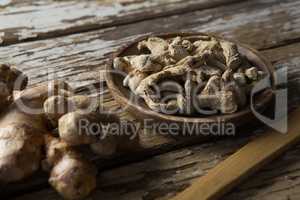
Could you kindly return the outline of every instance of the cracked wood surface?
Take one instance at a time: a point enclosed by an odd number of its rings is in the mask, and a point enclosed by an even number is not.
[[[290,85],[293,89],[289,100],[292,105],[299,104],[298,92],[299,88],[297,80],[299,76],[300,46],[297,42],[300,36],[298,22],[300,10],[300,1],[295,1],[255,0],[236,4],[198,11],[188,12],[184,14],[177,14],[167,17],[139,22],[121,26],[117,26],[79,34],[7,46],[0,48],[0,56],[2,60],[14,63],[28,74],[30,78],[30,84],[34,84],[55,78],[64,78],[77,88],[86,85],[96,84],[99,80],[99,74],[95,73],[103,69],[109,55],[121,45],[147,32],[194,31],[207,31],[222,34],[248,44],[262,50],[267,49],[264,53],[279,68],[287,66],[290,73]],[[201,176],[208,169],[212,167],[247,142],[249,138],[245,137],[205,144],[166,153],[148,160],[103,172],[99,178],[99,188],[96,193],[92,195],[91,199],[101,198],[114,199],[164,199],[187,186],[193,178]],[[285,169],[286,162],[281,160],[277,161],[282,168],[265,169],[270,175],[266,177],[260,174],[261,179],[250,180],[224,199],[296,199],[300,196],[297,192],[297,176],[292,173],[297,169]],[[147,155],[141,152],[144,157],[169,151],[197,142],[193,140],[178,140],[174,138],[159,136],[150,136],[143,132],[142,137],[143,145],[147,151]],[[37,192],[33,192],[16,199],[31,199],[35,198],[60,199],[52,189],[44,189]],[[117,159],[112,159],[105,161],[98,161],[107,168],[121,164],[136,155],[128,155]],[[105,105],[114,109],[119,109],[104,86],[104,93]],[[300,158],[296,156],[298,147],[288,163],[300,163]],[[3,6],[5,10],[10,6],[18,8],[27,5],[26,2]],[[32,186],[43,185],[46,179],[38,179]],[[133,119],[125,113],[120,116],[129,119]],[[289,175],[293,178],[285,180]],[[73,1],[64,1],[61,3],[67,3]],[[49,71],[51,76],[46,76]],[[26,185],[30,185],[30,180]]]
[[[173,14],[186,12],[194,10],[198,10],[236,2],[238,0],[92,0],[88,1],[70,0],[39,0],[31,1],[27,0],[23,1],[15,0],[2,0],[0,3],[0,44],[5,45],[24,41],[55,37],[80,32],[88,31],[96,29],[134,22]]]
[[[150,158],[144,161],[134,163],[104,171],[98,176],[99,186],[96,192],[91,195],[88,199],[104,198],[110,200],[120,200],[124,199],[141,200],[165,200],[186,188],[196,178],[200,177],[223,160],[248,142],[253,139],[259,134],[263,134],[263,130],[257,130],[252,134],[235,138],[229,138],[176,150]],[[283,156],[265,167],[256,175],[250,178],[230,193],[223,198],[223,200],[254,200],[258,199],[267,200],[299,200],[300,179],[299,177],[300,155],[300,144],[294,148],[290,150]],[[300,84],[299,80],[300,70],[300,43],[289,45],[268,50],[262,52],[274,65],[278,69],[288,69],[289,89],[290,94],[289,99],[291,106],[295,106],[299,105],[299,88]],[[30,200],[36,198],[41,198],[49,200],[62,199],[51,189],[44,189],[39,191],[17,197],[16,200]]]
[[[99,73],[94,73],[104,68],[105,62],[111,52],[115,51],[119,46],[131,41],[135,38],[146,33],[153,32],[194,31],[207,31],[222,34],[226,37],[235,39],[259,49],[265,49],[271,47],[278,46],[299,40],[300,31],[298,23],[300,15],[300,1],[284,1],[284,3],[279,3],[275,0],[266,1],[262,0],[256,0],[243,3],[211,9],[203,11],[197,11],[184,14],[159,19],[155,19],[122,26],[112,27],[95,31],[58,38],[37,41],[2,47],[0,51],[0,56],[2,60],[16,64],[30,76],[30,82],[33,84],[42,82],[48,79],[59,78],[64,78],[70,81],[75,87],[94,83],[99,80]]]
[[[204,175],[207,171],[215,166],[235,151],[245,144],[246,140],[240,140],[234,143],[231,141],[224,141],[186,148],[155,157],[143,162],[131,164],[126,166],[102,173],[99,179],[101,190],[97,190],[89,199],[106,198],[104,199],[122,200],[131,199],[136,200],[147,199],[157,199],[162,200],[167,199],[188,186],[194,179]],[[288,151],[285,155],[273,162],[260,171],[256,176],[249,179],[243,184],[242,184],[231,193],[222,198],[224,200],[297,200],[299,199],[299,160],[300,146],[296,146],[293,150]],[[50,190],[45,190],[29,194],[16,199],[26,199],[41,198],[49,200],[56,199],[60,199],[54,191]]]

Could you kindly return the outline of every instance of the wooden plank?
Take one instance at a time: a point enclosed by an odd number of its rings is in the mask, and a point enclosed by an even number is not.
[[[97,82],[99,77],[95,72],[102,69],[109,54],[119,46],[146,32],[155,32],[160,31],[164,32],[172,30],[210,30],[211,32],[224,33],[229,37],[233,37],[241,41],[262,49],[278,46],[288,43],[292,40],[297,40],[299,36],[299,30],[297,26],[297,19],[299,15],[299,2],[291,1],[286,1],[280,4],[275,1],[250,1],[242,4],[238,4],[231,7],[223,7],[200,12],[196,12],[165,18],[162,24],[162,19],[156,19],[129,25],[105,29],[97,31],[64,37],[9,46],[0,49],[0,57],[4,60],[15,63],[31,77],[31,84],[43,82],[48,79],[46,72],[51,71],[49,79],[54,79],[53,74],[56,74],[58,78],[65,78],[71,82],[76,88],[86,84],[92,84]],[[157,136],[151,137],[146,136],[143,140],[148,152],[159,153],[165,152],[175,148],[190,144],[190,142],[184,142],[173,138]],[[276,51],[276,55],[280,54],[284,58],[293,52],[297,54],[298,48],[294,48],[287,55]],[[283,26],[287,23],[291,23],[290,28],[285,31],[278,28]],[[108,104],[117,106],[107,94]],[[271,23],[274,25],[262,30],[261,27]],[[251,32],[243,30],[248,26],[252,27]],[[276,17],[283,13],[287,17]],[[245,11],[249,11],[247,15],[244,15]]]
[[[218,33],[238,40],[260,49],[265,49],[274,46],[279,46],[299,39],[300,33],[298,20],[300,16],[300,1],[285,1],[279,4],[273,0],[269,1],[256,0],[234,5],[230,7],[221,7],[204,11],[198,11],[181,15],[177,15],[160,19],[155,19],[124,26],[114,27],[92,32],[51,39],[8,46],[0,48],[0,56],[3,61],[15,63],[21,69],[28,73],[32,84],[42,82],[48,79],[59,78],[64,78],[70,81],[73,85],[77,87],[88,84],[93,84],[99,80],[99,73],[94,73],[104,69],[105,61],[111,52],[115,51],[119,46],[124,44],[143,34],[151,32],[186,31],[205,31]]]
[[[240,140],[236,142],[228,141],[224,141],[213,143],[182,149],[152,158],[146,161],[129,165],[104,172],[99,176],[100,187],[89,199],[93,199],[104,198],[108,200],[124,200],[128,199],[137,200],[143,199],[152,200],[166,200],[173,196],[180,191],[189,186],[191,182],[207,173],[211,169],[243,145],[246,142]],[[300,160],[299,156],[300,150],[300,145],[289,151],[279,159],[273,162],[236,189],[230,194],[221,199],[224,200],[251,200],[255,199],[264,200],[299,200],[300,178],[299,179],[300,169]],[[43,190],[16,198],[16,200],[29,200],[37,198],[42,198],[47,200],[60,199],[54,191],[50,190]]]
[[[244,146],[224,161],[211,170],[204,176],[194,181],[190,186],[170,200],[218,200],[251,175],[255,174],[259,170],[268,163],[284,153],[289,149],[300,143],[300,127],[299,123],[300,115],[300,108],[298,108],[289,115],[288,130],[286,135],[274,130],[269,130]]]
[[[231,154],[258,134],[263,130],[257,130],[251,135],[235,138],[231,138],[192,147],[187,147],[183,149],[169,152],[144,161],[108,170],[110,168],[109,164],[113,164],[106,161],[106,170],[101,173],[99,177],[99,187],[95,193],[91,196],[92,199],[104,196],[107,200],[124,199],[139,199],[146,198],[150,200],[159,199],[166,199],[171,196],[187,187],[194,178],[202,176],[207,171]],[[299,105],[300,101],[299,89],[300,83],[299,79],[300,71],[300,43],[295,44],[273,49],[267,50],[262,53],[274,62],[276,68],[288,68],[289,76],[289,93],[291,94],[289,100],[294,106]],[[256,188],[261,194],[268,195],[260,186],[260,184],[267,184],[271,180],[279,180],[284,179],[287,174],[295,176],[293,171],[284,168],[285,164],[281,165],[281,161],[274,164],[281,166],[277,168],[272,164],[263,170],[267,171],[267,175],[261,175],[261,182],[255,181],[257,177],[241,186],[243,190],[235,190],[228,198],[228,200],[233,196],[238,200],[243,199],[248,195],[255,196]],[[44,189],[44,190],[20,196],[15,199],[31,199],[44,196],[48,200],[56,199],[60,199],[56,193],[51,189]],[[153,138],[152,148],[165,149],[167,143],[161,144],[163,146],[156,146],[158,141],[162,140]],[[300,160],[299,156],[295,156],[291,160],[295,162],[296,166],[300,166]],[[292,150],[287,154],[297,155],[294,151],[300,152],[300,145],[296,149]],[[287,191],[293,189],[293,187],[283,188],[283,194],[287,196]],[[282,59],[278,60],[277,55],[281,53]],[[271,186],[267,185],[265,190],[269,190]],[[272,193],[268,198],[271,200],[274,194]],[[166,138],[162,138],[163,142],[167,142]],[[296,184],[300,181],[296,176]],[[130,154],[132,158],[136,154]],[[295,170],[299,173],[299,168]],[[149,139],[146,135],[145,140]],[[280,184],[278,187],[285,186]],[[289,181],[284,180],[285,183]]]
[[[55,37],[107,27],[123,24],[131,23],[143,20],[172,15],[176,13],[182,13],[197,10],[205,9],[230,4],[239,0],[163,0],[153,0],[149,1],[143,0],[107,0],[103,1],[95,0],[90,1],[68,0],[57,1],[53,0],[24,1],[12,0],[0,1],[0,44],[5,45],[24,41]]]
[[[177,151],[158,156],[155,157],[140,163],[136,163],[102,173],[99,178],[99,186],[101,189],[97,190],[89,199],[103,198],[108,199],[121,200],[130,199],[134,200],[144,198],[149,200],[159,198],[164,196],[164,193],[171,189],[174,191],[182,189],[189,180],[202,175],[209,169],[215,165],[219,160],[223,160],[227,155],[232,153],[246,142],[244,141],[238,141],[232,146],[230,140],[214,143],[209,143],[204,145]],[[45,190],[22,196],[16,199],[21,199],[28,200],[34,198],[32,197],[38,198],[44,195],[47,200],[60,199],[52,190]]]
[[[178,16],[165,18],[164,24],[160,23],[157,19],[145,22],[86,33],[59,38],[21,44],[0,48],[0,56],[4,61],[8,61],[16,64],[29,75],[31,84],[43,82],[49,79],[58,78],[64,78],[77,88],[83,85],[96,83],[99,77],[96,71],[103,69],[105,61],[111,52],[119,46],[148,31],[165,31],[178,29],[183,30],[196,30],[200,31],[205,28],[220,33],[226,33],[226,36],[235,38],[258,48],[268,48],[273,45],[277,46],[286,43],[287,38],[296,39],[299,37],[299,30],[297,27],[297,20],[299,13],[295,11],[299,8],[299,2],[286,1],[284,4],[277,4],[274,0],[267,3],[260,1],[250,1],[230,8],[226,7],[213,9],[201,12],[196,12]],[[185,146],[197,141],[192,140],[188,141],[177,140],[170,137],[164,137],[156,135],[152,136],[147,135],[142,138],[143,144],[149,155],[165,152],[178,147]],[[119,107],[108,94],[106,97],[107,106],[117,109]],[[274,29],[268,29],[267,34],[262,34],[261,26],[268,23],[273,23]],[[277,27],[283,26],[287,23],[293,24],[288,31],[279,34]],[[45,180],[36,179],[32,184],[26,184],[29,190],[31,186],[44,185]],[[257,28],[252,28],[250,33],[254,37],[248,38],[249,32],[242,31],[244,27],[249,26]],[[277,18],[278,14],[285,12],[288,17],[284,18]],[[281,54],[281,58],[295,52],[291,50],[289,54],[282,54],[278,51],[276,58]],[[194,19],[205,19],[200,23]],[[15,189],[21,189],[24,185],[20,184],[21,188],[14,186]],[[106,162],[108,168],[112,162]],[[247,10],[248,16],[242,14]],[[188,20],[191,24],[182,23]],[[128,161],[126,157],[122,162]],[[124,118],[129,117],[125,113]],[[286,7],[291,9],[286,11]],[[48,71],[50,75],[48,78]]]
[[[176,151],[153,158],[141,163],[136,163],[116,169],[105,172],[101,174],[101,189],[97,190],[89,199],[93,199],[104,198],[110,200],[124,200],[128,199],[137,200],[143,199],[152,200],[166,200],[185,188],[195,179],[205,174],[211,169],[244,144],[240,141],[235,143],[231,142],[224,141],[217,143],[210,143],[199,146]],[[288,152],[281,158],[273,162],[265,168],[253,178],[250,178],[246,183],[241,185],[233,192],[221,200],[251,200],[255,199],[264,200],[299,200],[299,172],[300,161],[299,156],[300,150],[300,146],[298,146]],[[35,193],[25,195],[15,199],[21,199],[28,200],[36,198],[42,198],[47,200],[60,199],[54,191],[50,190],[43,190]]]

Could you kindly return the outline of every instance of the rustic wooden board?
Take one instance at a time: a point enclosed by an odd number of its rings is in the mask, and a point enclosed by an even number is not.
[[[199,10],[233,3],[239,0],[150,0],[96,0],[87,1],[71,0],[41,0],[33,1],[5,0],[0,2],[0,44],[5,45],[24,41],[55,37],[64,35],[93,30],[101,28],[130,23],[148,19],[171,15],[175,13],[182,13],[195,10]]]
[[[229,140],[216,143],[209,143],[204,145],[177,151],[158,156],[140,163],[133,164],[102,173],[99,178],[102,177],[98,184],[102,187],[101,191],[97,189],[96,193],[89,199],[93,199],[98,196],[107,199],[135,199],[155,199],[164,196],[166,192],[180,190],[193,178],[203,175],[205,171],[213,167],[218,162],[224,159],[228,155],[245,143],[245,140],[234,143],[234,146]],[[43,191],[37,192],[20,197],[19,199],[25,199],[38,198],[44,195],[47,200],[59,198],[52,190],[44,190]]]
[[[100,175],[99,180],[101,189],[97,190],[89,199],[104,198],[111,200],[124,199],[167,199],[188,186],[195,178],[200,177],[246,143],[249,139],[240,139],[236,141],[227,140],[186,148],[161,155],[142,162],[136,163],[104,172]],[[274,199],[281,200],[297,200],[299,197],[299,168],[300,158],[299,159],[300,146],[299,145],[294,148],[285,154],[283,158],[279,159],[266,167],[256,176],[240,186],[235,191],[224,198],[229,200],[242,200],[259,199],[270,200]],[[26,195],[16,199],[32,199],[46,195],[45,199],[59,199],[54,191],[44,190]]]
[[[149,200],[154,199],[165,200],[187,187],[194,179],[201,176],[243,145],[246,142],[240,140],[235,143],[224,141],[216,143],[210,143],[199,146],[187,148],[155,157],[144,162],[133,164],[106,172],[101,174],[101,190],[97,190],[95,194],[87,199],[93,199],[104,198],[110,200],[127,200],[125,199],[138,200],[145,199]],[[223,200],[281,200],[299,200],[299,171],[300,161],[299,157],[300,149],[299,145],[282,157],[266,167],[253,178],[251,178],[246,182],[238,187],[234,192],[221,199]],[[16,199],[21,199],[28,200],[36,198],[41,198],[49,200],[56,199],[60,199],[52,190],[43,190],[31,194],[25,195]]]
[[[256,48],[264,49],[288,43],[299,40],[300,30],[298,24],[300,5],[300,1],[285,1],[279,4],[273,0],[267,1],[255,0],[247,2],[203,11],[198,11],[180,15],[158,19],[150,20],[124,26],[113,27],[96,31],[57,38],[8,46],[0,49],[0,58],[5,61],[11,62],[16,64],[30,76],[32,84],[42,82],[48,79],[59,78],[64,78],[70,81],[73,85],[78,86],[95,83],[99,78],[99,73],[94,73],[104,68],[104,63],[110,53],[117,49],[121,45],[143,34],[150,32],[187,31],[206,31],[219,33],[248,44]]]
[[[288,150],[300,143],[300,126],[299,122],[300,114],[300,108],[298,108],[289,114],[288,124],[287,122],[288,129],[287,133],[283,134],[275,130],[268,129],[262,134],[257,137],[252,141],[251,141],[223,161],[215,167],[207,172],[207,174],[196,180],[185,190],[169,200],[199,200],[199,196],[201,200],[218,200],[246,180],[252,175],[256,174],[261,169],[272,161],[279,157]]]
[[[185,149],[158,156],[141,163],[136,163],[120,168],[105,172],[101,175],[102,185],[101,190],[97,190],[89,199],[104,198],[110,200],[124,200],[129,199],[136,200],[145,199],[149,200],[154,199],[165,200],[187,187],[194,179],[201,176],[219,163],[234,151],[241,147],[243,143],[240,141],[236,143],[223,141],[219,143],[211,143],[204,145]],[[299,200],[299,162],[300,146],[297,146],[282,157],[266,167],[259,173],[244,184],[240,185],[234,192],[221,199],[225,200],[288,200]],[[41,198],[49,200],[56,199],[60,199],[52,190],[44,190],[16,199],[28,199]]]
[[[179,28],[175,21],[173,16],[165,19],[165,24],[171,24],[164,29],[162,23],[157,23],[157,20],[153,20],[123,27],[119,27],[112,29],[107,29],[65,37],[21,44],[0,48],[0,57],[5,60],[15,63],[30,76],[32,84],[45,81],[49,79],[57,78],[52,74],[56,74],[58,78],[64,78],[71,81],[76,87],[97,82],[98,75],[95,71],[103,69],[103,63],[109,54],[119,46],[136,37],[144,31],[154,31],[158,29],[153,25],[159,26],[161,31],[174,30],[177,28],[184,29],[187,25],[182,23]],[[266,3],[259,1],[253,1],[233,6],[230,8],[226,7],[214,9],[206,11],[189,13],[179,16],[181,20],[192,22],[191,19],[202,18],[205,16],[210,16],[208,21],[204,21],[203,24],[198,24],[195,29],[195,20],[192,24],[193,30],[200,30],[204,27],[213,31],[224,33],[241,41],[245,42],[258,48],[268,48],[273,45],[277,45],[285,42],[287,38],[297,38],[299,32],[296,27],[285,33],[279,36],[277,28],[287,23],[297,24],[294,21],[284,21],[291,18],[297,19],[297,12],[288,12],[285,14],[291,14],[290,18],[284,18],[274,19],[278,14],[284,12],[286,7],[299,8],[300,4],[288,1],[284,4],[278,4],[273,1]],[[147,149],[163,149],[162,147],[176,146],[183,142],[177,141],[173,138],[168,138],[155,136],[153,137],[146,137],[144,144]],[[268,31],[268,35],[261,38],[262,32],[261,27],[267,21],[273,24],[274,29]],[[113,100],[109,94],[106,94],[105,101],[107,106],[117,109],[118,105]],[[241,34],[242,27],[250,26],[259,28],[251,29],[252,38],[248,38],[248,33]],[[248,17],[244,19],[243,24],[239,21],[245,11],[245,6],[249,12]],[[142,23],[146,23],[146,27],[155,27],[152,29],[143,29],[135,27],[144,27]],[[263,24],[259,18],[255,18],[256,14],[264,18]],[[223,17],[218,15],[212,16],[212,13],[222,13]],[[131,32],[121,32],[121,30],[128,30]],[[50,72],[50,77],[46,77],[48,72]],[[274,39],[265,40],[266,37]],[[231,9],[236,10],[233,14]],[[230,25],[223,26],[225,23]],[[224,21],[220,21],[221,17]],[[267,10],[272,9],[272,12]],[[191,27],[186,28],[191,30]],[[133,36],[128,36],[133,33]]]
[[[97,82],[99,77],[95,71],[103,69],[105,61],[110,53],[119,46],[146,32],[183,30],[193,30],[197,31],[208,30],[220,33],[226,33],[226,36],[235,38],[242,42],[247,43],[257,48],[264,49],[280,45],[287,43],[288,38],[296,39],[300,36],[297,27],[297,18],[299,14],[297,10],[300,6],[299,2],[287,1],[281,4],[277,4],[276,1],[269,1],[266,3],[262,1],[252,1],[228,7],[224,7],[198,12],[194,12],[176,16],[164,18],[163,23],[156,19],[129,25],[105,29],[97,31],[64,37],[8,46],[0,49],[0,57],[4,60],[15,63],[31,77],[31,84],[47,81],[47,79],[60,78],[64,78],[70,81],[76,87]],[[156,135],[151,137],[148,134],[143,140],[143,145],[147,151],[152,155],[190,144],[195,140],[187,141],[177,140],[170,137],[164,137]],[[105,96],[106,106],[118,109],[118,106],[107,92]],[[278,27],[283,27],[289,22],[293,26],[285,32],[278,30]],[[242,31],[248,26],[252,27],[251,32]],[[40,178],[33,185],[41,185]],[[287,17],[276,17],[284,12]],[[264,25],[273,23],[265,29],[261,29]],[[250,13],[246,16],[243,14],[246,10]],[[124,113],[124,117],[128,119],[129,116]],[[50,77],[46,77],[48,72],[50,72]],[[286,10],[286,8],[291,8],[291,10]],[[200,18],[203,22],[198,22]],[[264,30],[267,34],[262,34]],[[46,182],[43,178],[42,183]],[[190,22],[187,24],[183,22]]]
[[[96,193],[91,196],[92,199],[103,196],[107,199],[139,199],[146,198],[150,200],[155,199],[165,199],[180,191],[188,186],[194,178],[202,176],[209,169],[213,167],[247,142],[252,137],[247,137],[233,138],[221,140],[213,143],[209,143],[186,148],[159,155],[151,159],[117,168],[110,170],[105,170],[99,177],[99,187]],[[262,195],[266,196],[265,199],[272,199],[276,188],[272,188],[271,182],[283,179],[285,183],[290,182],[286,185],[280,183],[277,187],[281,187],[281,199],[286,198],[290,190],[297,191],[293,188],[296,187],[299,180],[294,174],[300,173],[292,167],[297,172],[291,171],[288,165],[288,169],[284,168],[285,159],[281,160],[263,169],[264,173],[258,176],[260,181],[256,182],[257,178],[251,179],[240,187],[246,189],[240,190],[236,190],[225,199],[243,199],[252,194],[254,200],[257,197],[255,191],[259,190]],[[299,104],[300,96],[298,92],[300,84],[299,80],[300,68],[300,43],[295,44],[273,49],[267,50],[262,53],[274,62],[276,68],[282,68],[287,67],[289,74],[289,92],[291,93],[289,101],[295,106]],[[44,190],[27,194],[15,199],[33,199],[45,195],[45,199],[59,199],[58,195],[51,189],[44,189]],[[300,162],[300,157],[296,155],[295,151],[300,153],[300,145],[297,148],[290,151],[287,155],[295,155],[287,163],[298,166]],[[278,60],[277,55],[288,58]],[[254,137],[262,131],[258,131],[251,136]],[[289,174],[292,178],[284,180]],[[168,143],[166,143],[159,147],[161,148]],[[274,166],[279,166],[278,171]],[[144,137],[145,141],[150,138]],[[272,191],[269,193],[265,191]]]
[[[197,11],[174,16],[151,20],[74,35],[63,37],[8,46],[0,49],[0,57],[4,60],[15,63],[31,77],[31,84],[47,81],[47,70],[52,75],[56,73],[58,78],[65,78],[71,82],[77,88],[83,85],[88,85],[96,83],[99,77],[95,72],[102,69],[109,54],[119,46],[146,32],[162,32],[182,30],[207,31],[221,33],[228,37],[232,37],[260,49],[269,49],[265,54],[273,61],[279,61],[278,68],[287,65],[292,71],[291,76],[296,78],[299,73],[297,66],[299,62],[299,44],[287,46],[280,48],[270,49],[276,47],[296,42],[298,41],[300,36],[298,24],[300,1],[286,1],[279,3],[273,0],[267,1],[257,0],[229,6],[220,7],[202,11]],[[118,195],[125,193],[124,198],[129,197],[140,199],[144,196],[150,199],[156,199],[164,193],[172,192],[182,189],[184,184],[179,183],[180,187],[175,186],[176,181],[170,181],[153,188],[145,188],[140,191],[138,187],[135,191],[133,187],[140,183],[130,186],[126,180],[124,185],[129,185],[123,189],[126,191],[116,192],[112,192],[112,187],[107,194],[112,199],[121,199]],[[190,144],[190,141],[186,142],[179,141],[173,138],[157,136],[153,137],[143,137],[143,144],[149,152],[160,153]],[[32,196],[28,194],[28,199],[35,198],[39,194],[44,197],[48,194],[50,199],[56,199],[58,198],[52,190],[45,190],[40,193],[32,193]],[[107,106],[114,106],[114,110],[118,107],[107,92],[105,96]],[[177,171],[158,169],[158,171],[167,172],[161,178],[172,175]],[[151,172],[146,174],[151,179],[152,183],[157,181],[155,172],[152,177]],[[219,161],[210,154],[208,159],[215,164]],[[192,176],[193,169],[185,171],[185,165],[182,170],[188,173],[184,176]],[[298,103],[299,99],[295,92],[293,92],[294,96],[293,102]],[[242,141],[229,141],[229,147]],[[92,197],[101,197],[102,193],[98,192]],[[218,145],[222,154],[222,146]],[[123,117],[128,118],[126,112]],[[56,78],[50,75],[49,79]],[[286,58],[290,58],[287,63]],[[134,173],[136,168],[132,168]],[[190,177],[186,183],[188,185]],[[230,149],[231,152],[236,149]],[[248,14],[244,14],[247,10]],[[108,179],[113,178],[108,176]],[[214,152],[212,148],[210,151]],[[165,156],[172,155],[172,153]],[[143,164],[136,164],[142,166]],[[126,193],[127,190],[131,192]]]

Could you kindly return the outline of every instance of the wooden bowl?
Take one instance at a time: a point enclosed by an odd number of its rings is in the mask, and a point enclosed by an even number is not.
[[[170,115],[156,112],[148,108],[143,99],[134,95],[128,88],[123,86],[122,82],[124,77],[112,72],[113,70],[113,60],[112,58],[107,67],[106,76],[106,80],[110,91],[116,101],[131,114],[141,121],[146,119],[149,121],[163,123],[176,123],[181,129],[191,124],[196,125],[208,124],[212,123],[221,122],[227,123],[228,122],[232,123],[236,126],[240,126],[246,123],[248,123],[255,119],[255,118],[249,106],[232,114],[222,114],[207,116],[186,116]],[[271,87],[262,91],[262,92],[255,96],[253,101],[256,109],[261,110],[265,109],[271,102],[273,96],[274,82],[274,78],[273,74],[274,70],[271,64],[257,51],[245,45],[235,42],[238,46],[239,52],[243,55],[257,67],[270,75],[271,83]],[[155,36],[167,39],[179,36],[185,37],[190,36],[188,37],[203,35],[213,36],[223,40],[224,38],[210,34],[202,33],[168,33],[166,34],[152,34],[141,37],[121,48],[113,55],[113,58],[121,56],[134,55],[138,55],[137,44],[141,41],[147,39],[148,37]],[[130,96],[139,99],[136,103],[130,100]]]

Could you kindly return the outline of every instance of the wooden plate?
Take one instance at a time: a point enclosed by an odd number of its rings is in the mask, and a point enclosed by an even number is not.
[[[177,123],[181,128],[186,127],[186,124],[193,124],[200,125],[204,123],[230,122],[237,126],[243,125],[244,123],[248,123],[255,119],[250,107],[249,106],[233,114],[222,114],[207,116],[186,116],[170,115],[156,112],[148,108],[148,107],[142,99],[134,95],[128,88],[123,86],[122,82],[124,77],[113,72],[113,58],[121,56],[135,55],[139,54],[137,47],[137,43],[148,38],[148,37],[155,36],[167,39],[172,38],[177,36],[188,37],[203,35],[213,36],[223,40],[224,38],[210,34],[202,33],[169,33],[165,34],[152,34],[141,37],[134,41],[129,43],[114,54],[113,57],[107,67],[106,76],[108,87],[116,101],[128,112],[137,118],[137,119],[142,121],[146,119],[153,122]],[[246,57],[256,66],[270,75],[271,83],[271,87],[264,90],[254,97],[253,101],[255,106],[258,110],[262,110],[266,108],[268,104],[270,104],[273,96],[274,82],[274,76],[273,74],[274,70],[271,64],[257,51],[243,44],[235,42],[238,46],[239,52]],[[130,97],[140,99],[134,102],[130,100]]]

